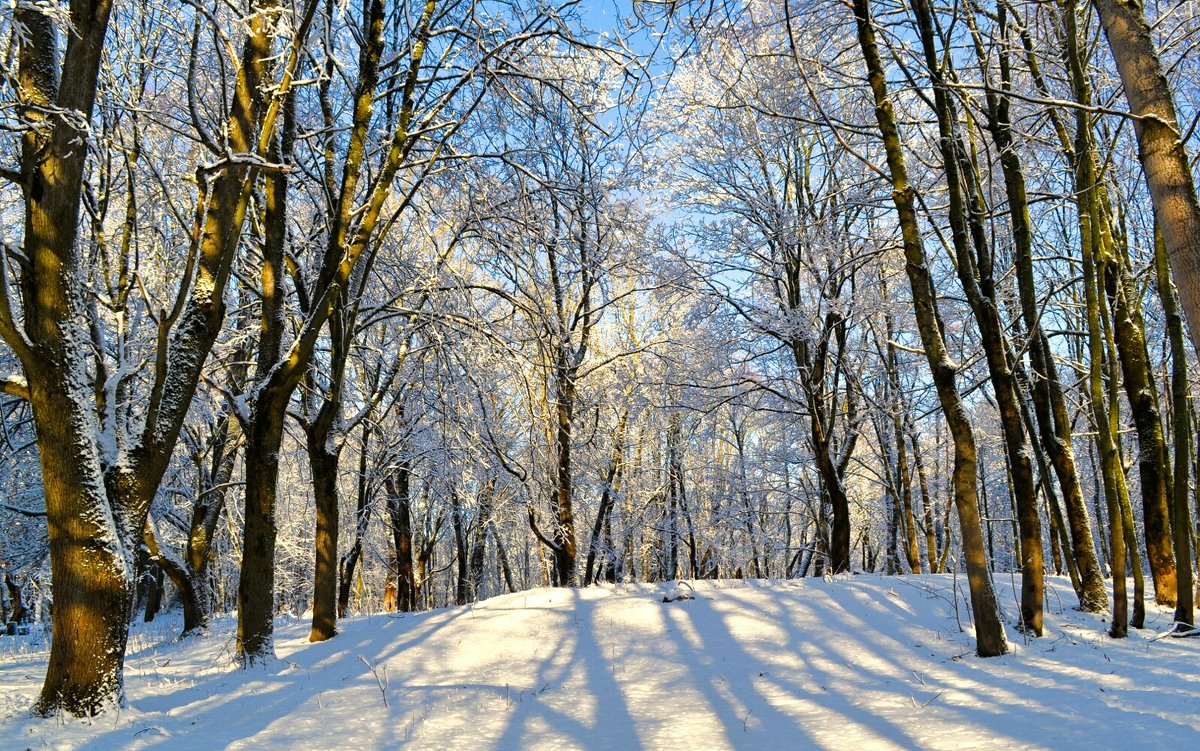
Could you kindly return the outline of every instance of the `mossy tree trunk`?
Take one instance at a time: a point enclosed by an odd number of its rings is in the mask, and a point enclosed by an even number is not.
[[[976,628],[976,652],[982,657],[999,656],[1009,651],[985,554],[978,506],[975,440],[957,384],[957,368],[947,350],[937,309],[935,290],[925,256],[915,206],[913,186],[909,183],[902,144],[877,45],[874,27],[867,0],[853,0],[858,42],[864,57],[874,101],[876,119],[885,147],[906,264],[918,328],[943,412],[952,436],[954,459],[952,478],[953,496],[959,515],[963,549]]]

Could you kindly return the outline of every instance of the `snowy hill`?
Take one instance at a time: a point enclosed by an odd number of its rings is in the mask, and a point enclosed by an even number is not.
[[[973,656],[962,592],[955,599],[951,577],[854,577],[826,581],[694,583],[694,598],[663,602],[664,588],[629,586],[530,591],[462,607],[400,617],[380,615],[345,620],[337,639],[309,645],[307,622],[287,622],[277,630],[277,664],[245,673],[230,666],[233,621],[218,620],[209,638],[175,643],[170,620],[134,629],[127,664],[128,709],[93,721],[32,719],[27,715],[43,676],[46,647],[36,636],[0,638],[0,744],[6,748],[105,749],[386,749],[409,746],[431,749],[612,749],[1141,748],[1200,747],[1200,640],[1155,639],[1170,623],[1170,613],[1148,606],[1148,628],[1121,642],[1107,638],[1101,618],[1072,611],[1074,597],[1066,580],[1048,579],[1047,637],[1026,644],[1012,628],[1013,654],[985,661]],[[1009,583],[998,579],[1002,599],[1013,602]]]

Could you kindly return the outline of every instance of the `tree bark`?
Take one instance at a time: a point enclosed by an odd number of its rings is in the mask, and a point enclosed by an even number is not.
[[[276,524],[275,509],[281,446],[288,404],[300,377],[297,371],[277,367],[286,328],[283,279],[287,249],[288,173],[280,171],[268,174],[264,182],[264,217],[263,262],[261,276],[261,326],[256,363],[255,383],[246,420],[244,460],[245,468],[243,553],[238,588],[238,623],[236,657],[242,668],[274,659],[273,637]],[[294,97],[289,96],[285,106],[284,126],[278,138],[271,141],[270,154],[277,163],[286,163],[291,159],[296,127]]]
[[[556,393],[554,405],[556,419],[554,443],[556,455],[556,483],[552,497],[552,508],[555,520],[552,531],[553,551],[556,582],[558,586],[574,586],[576,576],[576,542],[572,482],[572,441],[575,394],[573,368],[560,364],[556,371]]]
[[[350,594],[355,576],[357,564],[361,558],[370,515],[370,496],[368,472],[369,464],[369,450],[372,433],[371,423],[367,422],[363,424],[358,467],[357,503],[354,540],[349,550],[339,561],[339,581],[337,607],[337,618],[345,617],[348,609]]]
[[[337,485],[341,444],[332,445],[329,434],[314,425],[307,432],[307,446],[311,469],[316,514],[314,579],[313,584],[313,614],[309,642],[326,641],[336,635],[338,558],[337,553],[339,526],[339,495]]]
[[[244,668],[273,659],[274,576],[274,563],[277,532],[275,511],[280,452],[287,399],[276,390],[261,395],[253,413],[247,433],[244,453],[245,475],[245,513],[242,560],[238,589],[237,659]],[[270,402],[283,403],[274,407]]]
[[[1200,207],[1170,88],[1164,73],[1146,21],[1142,4],[1136,0],[1093,0],[1119,73],[1134,122],[1134,128],[1139,144],[1139,156],[1172,273],[1178,285],[1181,306],[1190,326],[1193,348],[1200,354]]]
[[[411,515],[410,465],[406,460],[402,460],[394,474],[387,479],[387,491],[386,500],[396,557],[396,609],[401,612],[409,612],[418,610],[416,582],[414,576],[413,537]]]
[[[194,265],[184,276],[174,308],[159,318],[153,374],[141,432],[122,446],[124,461],[103,463],[102,435],[116,428],[98,414],[108,385],[94,374],[103,368],[104,353],[85,341],[95,319],[83,294],[91,267],[77,236],[89,129],[111,5],[107,0],[80,0],[71,4],[71,29],[61,58],[52,21],[32,4],[15,10],[26,33],[19,38],[18,60],[19,115],[31,125],[22,135],[20,180],[25,201],[24,262],[21,266],[22,325],[14,320],[6,279],[0,286],[0,334],[22,361],[37,429],[50,534],[50,555],[55,595],[54,632],[46,679],[35,711],[45,715],[61,710],[87,716],[114,702],[122,703],[122,673],[133,582],[132,553],[140,543],[150,502],[168,466],[200,372],[224,314],[222,295],[244,216],[247,166],[231,165],[221,170],[197,212]],[[253,13],[225,134],[231,151],[261,154],[255,132],[272,129],[270,116],[262,109],[258,74],[271,43],[264,12]]]
[[[1078,572],[1078,579],[1072,578],[1082,611],[1099,612],[1107,607],[1106,589],[1097,559],[1090,523],[1081,492],[1073,455],[1069,415],[1058,377],[1053,353],[1040,324],[1040,316],[1036,300],[1033,264],[1033,226],[1030,219],[1024,173],[1012,130],[1009,93],[1012,88],[1010,61],[1002,43],[999,58],[1002,91],[987,91],[988,128],[999,153],[1013,235],[1014,259],[1022,316],[1029,339],[1028,350],[1033,371],[1031,393],[1038,430],[1030,429],[1031,443],[1038,437],[1053,467],[1063,494],[1071,535],[1072,570]],[[1007,35],[1007,7],[1002,4],[997,11],[1001,35]],[[1063,141],[1063,149],[1070,159],[1073,150],[1059,121],[1055,118],[1056,129]],[[1031,69],[1040,86],[1042,80],[1031,52]]]
[[[1165,249],[1159,231],[1156,235],[1155,250],[1155,268],[1159,295],[1166,320],[1172,362],[1171,377],[1171,417],[1174,457],[1174,479],[1172,503],[1172,524],[1178,581],[1175,623],[1195,627],[1194,606],[1195,588],[1192,551],[1192,519],[1188,500],[1190,447],[1192,435],[1188,409],[1187,363],[1182,320],[1175,289],[1171,279]]]
[[[1021,543],[1021,628],[1037,637],[1042,634],[1044,572],[1042,543],[1035,482],[1012,365],[1007,358],[1004,323],[1001,319],[993,273],[993,260],[984,222],[986,211],[978,202],[976,169],[958,133],[956,110],[945,84],[945,75],[937,48],[933,12],[927,0],[914,0],[913,7],[924,51],[926,66],[933,84],[934,106],[938,121],[940,150],[946,178],[952,246],[956,257],[955,267],[978,328],[1000,416],[1003,437],[1017,510]]]
[[[1123,383],[1138,439],[1138,462],[1146,551],[1155,590],[1155,603],[1173,607],[1176,603],[1176,571],[1170,523],[1171,470],[1162,426],[1157,389],[1149,362],[1144,321],[1135,301],[1131,299],[1135,289],[1126,267],[1127,261],[1116,253],[1104,265],[1103,279],[1112,313],[1113,336],[1123,377]]]
[[[974,437],[957,385],[957,367],[949,357],[938,316],[934,286],[927,266],[914,204],[914,188],[909,182],[898,128],[890,99],[867,0],[853,0],[859,45],[862,51],[874,100],[876,118],[884,144],[893,188],[892,194],[902,235],[906,273],[909,278],[918,328],[943,412],[953,437],[954,453],[953,487],[955,504],[958,510],[972,606],[976,622],[976,653],[982,657],[999,656],[1009,651],[983,547],[976,484],[976,453]]]

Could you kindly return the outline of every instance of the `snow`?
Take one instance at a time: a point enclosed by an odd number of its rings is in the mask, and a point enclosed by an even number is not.
[[[858,576],[786,582],[690,582],[694,598],[663,603],[663,587],[620,584],[579,590],[540,589],[418,615],[376,615],[345,619],[335,640],[310,645],[306,620],[282,621],[276,630],[278,662],[241,672],[232,665],[234,619],[217,618],[209,637],[175,642],[179,622],[165,619],[133,629],[127,663],[128,709],[92,720],[35,720],[28,714],[42,678],[46,653],[40,637],[1,637],[0,645],[0,736],[22,748],[155,749],[428,748],[742,749],[1185,748],[1200,744],[1200,718],[1194,699],[1200,689],[1200,639],[1156,638],[1170,626],[1171,612],[1147,603],[1149,627],[1122,641],[1106,637],[1103,617],[1076,612],[1068,581],[1049,578],[1045,638],[1023,642],[1013,630],[1012,655],[984,660],[974,656],[969,633],[960,633],[954,607],[967,623],[966,595],[950,576],[896,577]],[[1006,580],[997,581],[1011,624],[1017,610]]]

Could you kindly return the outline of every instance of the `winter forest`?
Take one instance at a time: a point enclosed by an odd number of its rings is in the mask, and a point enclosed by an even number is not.
[[[123,708],[131,633],[159,617],[187,644],[230,621],[225,661],[232,673],[275,664],[279,624],[302,621],[306,641],[337,643],[344,619],[472,605],[497,596],[668,583],[679,598],[758,580],[901,589],[903,580],[951,586],[968,658],[981,664],[1049,638],[1051,612],[1094,614],[1092,639],[1195,634],[1200,314],[1200,3],[1127,0],[354,0],[18,0],[0,11],[0,418],[0,615],[12,639],[41,635],[29,715],[93,717]],[[388,706],[387,674],[363,659]],[[1155,641],[1186,652],[1197,665],[1194,639]]]

